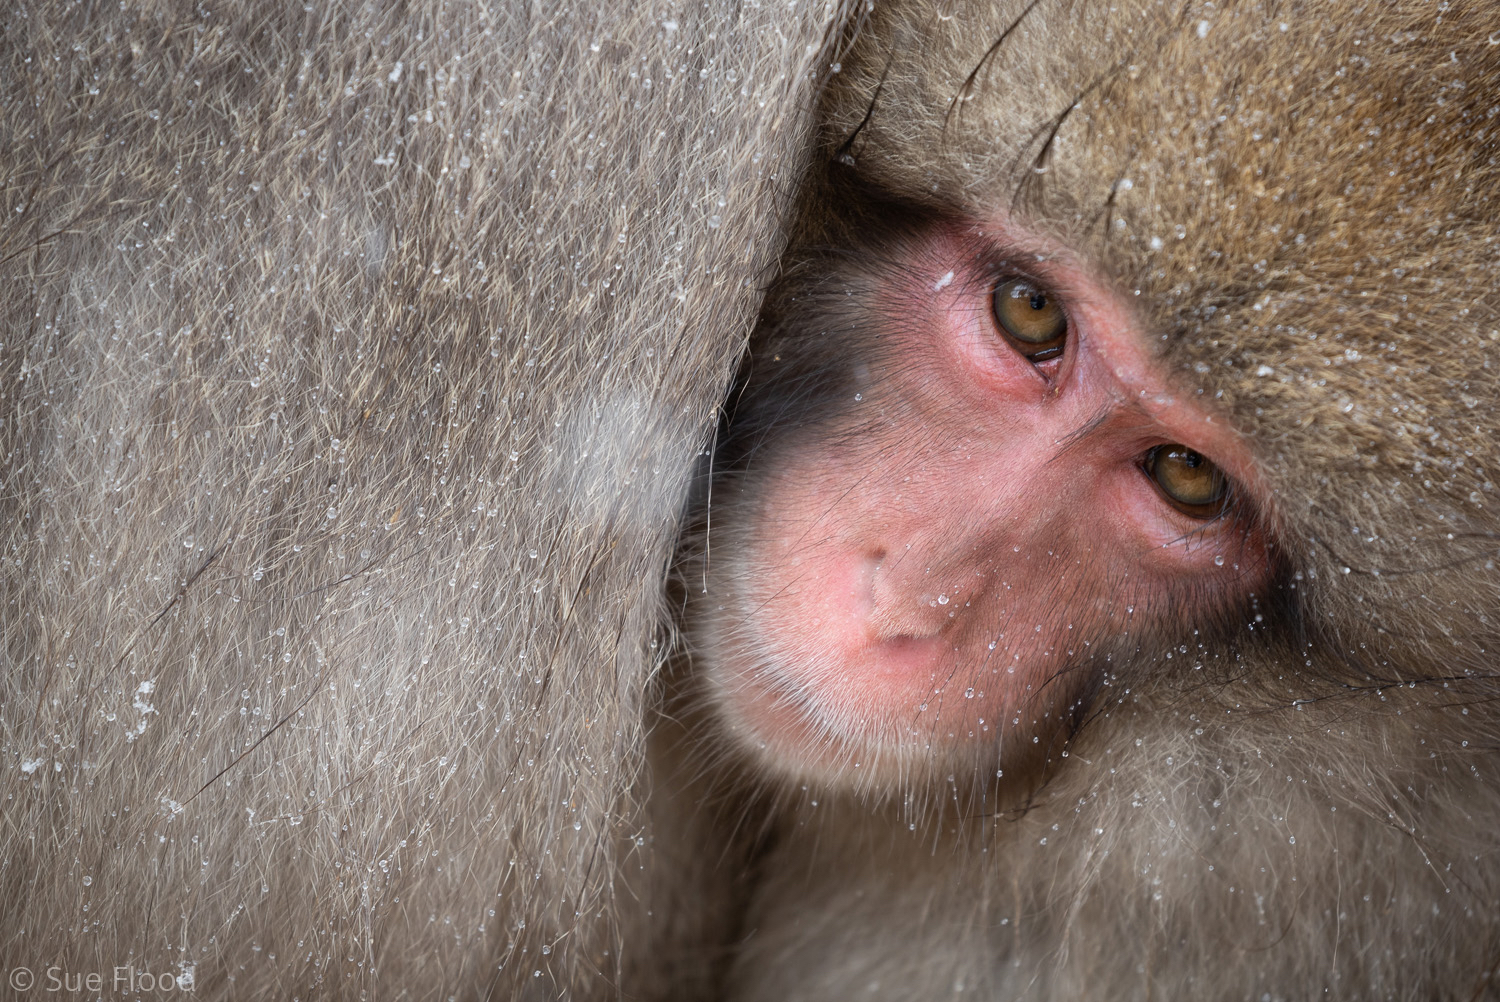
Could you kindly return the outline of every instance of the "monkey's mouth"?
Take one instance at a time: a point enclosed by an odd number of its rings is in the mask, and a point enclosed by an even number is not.
[[[919,602],[920,611],[901,617],[883,615],[871,590],[871,561],[825,553],[810,559],[819,569],[816,603],[784,590],[769,597],[741,596],[708,613],[701,623],[712,632],[704,646],[718,656],[703,667],[715,705],[733,741],[773,774],[836,788],[866,789],[918,781],[991,762],[980,773],[993,776],[996,760],[1015,758],[1045,713],[1039,704],[1055,702],[1061,688],[1045,684],[1059,673],[1050,643],[1034,638],[1019,652],[995,643],[988,602],[975,595],[943,604]]]
[[[876,671],[891,670],[907,673],[911,670],[910,665],[936,660],[941,654],[942,643],[938,634],[928,635],[898,634],[887,639],[879,640],[872,644],[867,655]],[[888,669],[882,669],[880,661],[893,662]]]

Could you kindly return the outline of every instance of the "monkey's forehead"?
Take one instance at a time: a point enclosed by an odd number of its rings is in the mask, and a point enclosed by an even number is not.
[[[1500,425],[1500,322],[1492,294],[1500,264],[1500,38],[1478,8],[1454,11],[1406,0],[1355,7],[1333,0],[1175,4],[1008,0],[874,8],[828,92],[825,119],[831,151],[846,148],[863,180],[901,200],[983,224],[1001,218],[1068,243],[1138,308],[1142,325],[1188,391],[1213,399],[1255,443],[1291,536],[1301,537],[1349,587],[1377,597],[1391,574],[1475,563],[1497,528],[1485,507],[1495,483],[1491,429]],[[1464,608],[1500,600],[1500,590],[1486,580]],[[1359,537],[1357,550],[1326,542]]]
[[[1472,11],[1439,15],[1430,4],[1400,0],[1357,9],[1336,0],[1291,3],[1221,2],[1181,7],[1151,3],[1081,4],[1064,0],[1013,0],[876,6],[831,88],[828,117],[833,143],[856,135],[852,151],[860,172],[897,194],[982,218],[997,205],[1019,210],[1087,245],[1126,278],[1162,273],[1174,282],[1158,290],[1169,294],[1203,254],[1292,267],[1354,257],[1416,258],[1441,246],[1441,233],[1413,243],[1424,223],[1474,220],[1489,224],[1495,215],[1500,87],[1500,48],[1493,24]]]
[[[1441,14],[1428,4],[1401,0],[1355,9],[1333,0],[1288,3],[1232,2],[1169,7],[1153,3],[1079,4],[1063,0],[876,6],[834,79],[825,116],[834,149],[849,139],[857,173],[896,197],[984,223],[1000,215],[1061,239],[1082,253],[1134,300],[1166,354],[1232,407],[1243,400],[1250,423],[1276,392],[1261,383],[1248,390],[1238,371],[1316,372],[1314,397],[1340,415],[1322,434],[1349,433],[1346,451],[1394,433],[1432,436],[1426,414],[1411,422],[1358,414],[1368,394],[1494,399],[1485,381],[1494,309],[1488,304],[1500,255],[1500,51],[1491,24],[1472,11]],[[1402,365],[1402,385],[1350,364],[1356,355]]]

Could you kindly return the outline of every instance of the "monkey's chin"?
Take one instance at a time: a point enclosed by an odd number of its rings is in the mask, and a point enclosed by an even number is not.
[[[1034,758],[1034,742],[998,722],[1003,711],[993,706],[995,721],[970,689],[960,684],[955,691],[925,685],[923,696],[879,690],[882,675],[888,686],[910,689],[910,666],[938,658],[947,645],[938,639],[901,637],[860,652],[857,664],[839,664],[829,657],[787,661],[765,651],[733,651],[700,668],[724,734],[771,781],[868,796],[907,795],[938,783],[989,784],[1009,765],[1014,773],[1025,771],[1021,761]],[[857,678],[865,690],[854,698],[841,682]]]

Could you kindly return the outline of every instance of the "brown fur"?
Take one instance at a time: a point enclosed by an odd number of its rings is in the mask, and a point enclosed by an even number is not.
[[[881,248],[860,244],[871,190],[920,214],[981,220],[998,206],[1082,250],[1136,300],[1182,388],[1212,400],[1250,443],[1273,500],[1266,517],[1284,564],[1276,589],[1228,642],[1207,643],[1192,624],[1115,666],[1090,715],[1023,789],[969,796],[970,779],[892,799],[792,790],[762,823],[769,827],[727,995],[754,1000],[950,997],[1061,999],[1476,999],[1500,996],[1500,698],[1495,443],[1500,431],[1500,115],[1500,25],[1486,8],[1401,1],[1357,7],[1326,0],[1167,5],[1005,2],[877,5],[824,103],[826,185],[814,184],[767,321],[814,334],[857,321],[804,295],[817,282],[838,302]],[[714,517],[733,527],[733,502]]]
[[[616,997],[622,969],[652,956],[646,944],[622,958],[621,848],[634,837],[646,684],[658,661],[659,591],[685,489],[755,309],[808,144],[814,70],[835,5],[785,10],[716,2],[671,12],[641,5],[357,4],[198,6],[170,1],[140,5],[18,5],[2,15],[0,127],[0,359],[5,513],[0,740],[5,776],[0,852],[0,967],[70,975],[169,972],[201,999]]]

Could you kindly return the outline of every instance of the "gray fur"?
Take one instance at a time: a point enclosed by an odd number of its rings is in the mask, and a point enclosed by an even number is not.
[[[64,973],[167,972],[201,999],[614,997],[620,991],[619,846],[633,834],[647,682],[659,660],[659,594],[686,488],[779,247],[784,205],[802,172],[818,54],[836,5],[445,4],[43,4],[10,6],[0,36],[0,284],[5,536],[0,751],[6,793],[0,841],[0,968]]]

